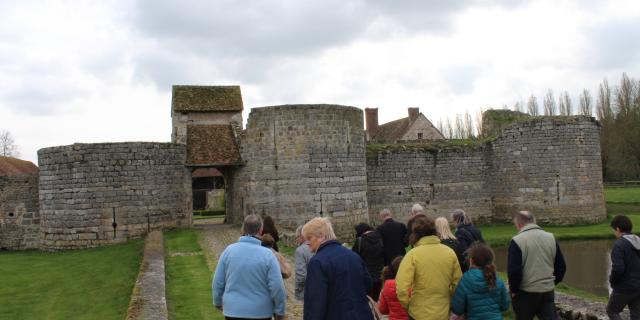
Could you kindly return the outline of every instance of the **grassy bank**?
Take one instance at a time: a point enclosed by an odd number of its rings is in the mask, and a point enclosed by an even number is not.
[[[211,287],[212,273],[208,268],[205,256],[198,242],[198,233],[194,230],[177,230],[164,233],[166,254],[165,262],[167,302],[170,319],[210,319],[214,320],[225,319],[222,315],[213,305]]]
[[[137,277],[142,257],[143,240],[100,248],[51,253],[32,252],[10,252],[0,253],[0,319],[121,319],[125,317],[132,290]]]
[[[640,187],[606,187],[604,190],[607,203],[631,203],[640,204]]]

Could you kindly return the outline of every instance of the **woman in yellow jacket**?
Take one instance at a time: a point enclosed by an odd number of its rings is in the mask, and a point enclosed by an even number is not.
[[[408,312],[411,319],[420,320],[449,320],[451,298],[462,275],[460,266],[456,255],[452,249],[442,244],[437,236],[434,222],[430,217],[422,216],[415,219],[412,227],[410,241],[413,247],[405,256],[399,268],[396,278],[396,284],[398,300]]]

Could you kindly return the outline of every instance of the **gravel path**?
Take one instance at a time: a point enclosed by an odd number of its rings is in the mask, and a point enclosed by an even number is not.
[[[213,273],[215,264],[223,250],[229,245],[237,241],[240,234],[240,228],[236,226],[224,224],[209,224],[199,223],[194,226],[198,231],[200,235],[200,244],[205,252],[209,266]],[[287,315],[289,320],[295,320],[302,319],[302,303],[298,301],[294,298],[294,275],[288,279],[285,279],[285,285],[287,292]],[[292,266],[295,265],[292,257],[287,257]]]

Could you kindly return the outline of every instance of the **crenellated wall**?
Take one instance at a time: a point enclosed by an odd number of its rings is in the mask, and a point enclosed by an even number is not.
[[[144,235],[150,230],[168,227],[185,227],[191,225],[191,188],[190,173],[184,165],[186,155],[184,145],[165,143],[128,142],[119,143],[78,144],[41,149],[38,153],[40,170],[39,193],[40,202],[42,249],[49,250],[90,247],[121,242]],[[114,213],[117,226],[113,232]]]
[[[38,198],[38,172],[34,173],[27,173],[3,176],[0,176],[0,250],[13,250],[36,249],[39,247],[40,233],[40,216]]]
[[[240,223],[244,215],[252,213],[271,215],[283,227],[294,228],[313,217],[322,215],[332,217],[336,231],[343,239],[352,236],[352,227],[356,222],[368,220],[364,132],[362,111],[356,108],[332,105],[287,105],[252,109],[240,143],[242,157],[246,164],[226,175],[230,193],[227,202],[230,221]]]

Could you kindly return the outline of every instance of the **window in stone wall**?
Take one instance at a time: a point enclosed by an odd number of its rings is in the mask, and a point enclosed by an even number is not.
[[[423,133],[418,133],[417,136],[418,134],[418,139],[423,139]]]

